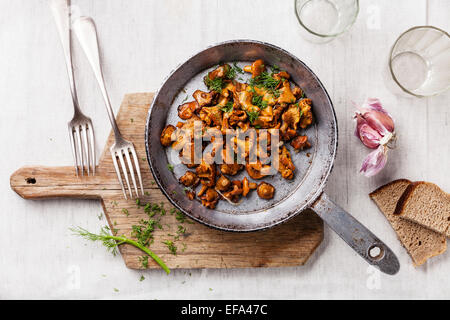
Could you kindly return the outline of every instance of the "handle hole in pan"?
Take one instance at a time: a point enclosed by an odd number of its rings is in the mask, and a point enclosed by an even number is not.
[[[368,254],[371,259],[375,260],[379,260],[383,258],[385,253],[383,248],[381,246],[374,244],[376,245],[372,245],[368,250]]]

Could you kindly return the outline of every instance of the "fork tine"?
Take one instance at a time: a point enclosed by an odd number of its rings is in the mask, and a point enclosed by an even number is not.
[[[76,172],[77,176],[79,176],[78,164],[77,155],[75,147],[75,143],[73,133],[73,128],[70,124],[68,127],[69,131],[69,135],[72,152],[74,160]]]
[[[126,191],[125,191],[123,183],[120,172],[116,158],[116,153],[111,148],[111,153],[113,161],[113,162],[117,176],[123,192],[125,198],[127,201],[127,198]]]
[[[88,123],[89,136],[91,151],[91,158],[93,175],[95,175],[96,167],[95,145],[95,141],[94,130],[91,122]]]
[[[80,159],[81,167],[81,173],[83,177],[84,175],[84,154],[82,145],[80,129],[78,125],[75,128],[76,135],[78,143]]]
[[[84,149],[84,153],[86,156],[86,163],[88,177],[90,174],[90,159],[89,142],[87,132],[87,125],[85,124],[84,123],[81,127],[81,131],[83,131],[84,142],[83,145]]]
[[[125,149],[124,151],[127,162],[128,168],[130,169],[130,173],[134,187],[136,192],[136,196],[139,197],[138,189],[137,186],[135,178],[133,166],[130,158],[128,149]]]
[[[143,197],[144,195],[144,191],[142,179],[141,175],[140,168],[136,152],[135,151],[134,147],[132,148],[130,148],[134,161],[135,166],[137,173],[139,181],[142,194]]]
[[[120,154],[119,159],[123,172],[123,174],[125,178],[130,195],[131,200],[133,197],[132,192],[129,181],[128,175],[128,171],[127,171],[123,157],[122,150],[119,150]]]

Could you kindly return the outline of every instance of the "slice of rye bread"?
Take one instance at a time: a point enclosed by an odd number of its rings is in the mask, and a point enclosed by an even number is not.
[[[408,186],[398,202],[394,213],[402,218],[419,224],[444,235],[450,238],[450,195],[445,192],[436,185],[428,182],[419,181],[413,183]]]
[[[380,187],[371,193],[369,195],[389,221],[401,243],[405,248],[412,259],[415,266],[423,264],[427,259],[445,252],[446,248],[446,238],[442,235],[413,222],[400,218],[400,216],[394,214],[395,209],[398,201],[406,189],[412,182],[405,179],[398,179]]]

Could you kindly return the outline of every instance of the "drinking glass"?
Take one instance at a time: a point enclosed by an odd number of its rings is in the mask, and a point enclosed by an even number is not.
[[[346,31],[352,26],[356,19],[359,11],[359,0],[295,0],[295,12],[301,27],[300,31],[303,37],[310,41],[318,43],[324,43],[332,40]]]
[[[438,28],[431,26],[418,26],[410,29],[401,34],[392,47],[389,57],[389,67],[390,75],[395,82],[404,92],[419,97],[424,97],[436,95],[442,93],[450,88],[450,37],[448,33]]]

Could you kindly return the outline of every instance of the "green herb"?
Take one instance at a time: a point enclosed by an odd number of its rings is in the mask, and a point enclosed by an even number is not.
[[[252,104],[260,108],[261,109],[265,109],[268,105],[267,101],[263,101],[263,96],[259,95],[255,93],[252,98]]]
[[[146,161],[146,158],[142,157],[141,159],[142,161]]]
[[[169,171],[174,172],[174,166],[171,164],[167,164],[167,167]]]
[[[171,208],[170,213],[173,214],[177,211],[176,210],[175,208]]]
[[[183,225],[178,225],[177,235],[178,234],[184,234],[186,231],[186,227],[182,226]]]
[[[132,124],[134,121],[134,119],[132,118],[130,120]]]
[[[176,255],[177,253],[177,248],[174,244],[173,241],[167,240],[168,241],[164,241],[163,244],[165,244],[173,255]]]
[[[236,71],[237,72],[241,74],[244,74],[244,70],[243,72],[242,68],[239,67],[235,61],[233,64],[233,67]]]
[[[93,241],[102,241],[103,245],[110,251],[114,254],[117,254],[117,246],[126,243],[134,246],[138,248],[146,253],[156,261],[166,272],[168,275],[170,272],[170,270],[160,258],[146,247],[140,243],[136,241],[130,239],[125,236],[113,236],[108,233],[109,228],[102,227],[100,234],[95,234],[88,231],[80,227],[69,229],[76,235],[78,235],[88,240]]]
[[[277,73],[280,72],[280,67],[278,65],[274,64],[271,66],[271,68],[273,73]]]
[[[233,110],[233,102],[229,101],[230,102],[227,102],[225,106],[223,106],[220,110],[224,111],[222,112],[227,112],[227,113]]]
[[[146,280],[145,279],[145,278],[142,274],[139,280],[140,281]]]
[[[259,88],[264,88],[268,91],[276,96],[279,96],[279,91],[275,88],[277,88],[281,81],[282,80],[278,80],[273,77],[273,73],[269,74],[268,72],[262,72],[260,75],[250,79],[249,81],[249,85],[253,87],[254,86],[258,87]]]
[[[145,196],[149,196],[150,195],[148,191],[145,191],[144,194]]]
[[[103,215],[101,212],[98,216],[97,214],[98,220],[102,220],[103,216]]]
[[[191,222],[190,221],[186,219],[188,218],[180,211],[177,211],[176,214],[176,220],[180,222],[181,223],[183,223],[187,221],[187,222]]]
[[[148,256],[140,256],[139,258],[139,262],[140,261],[143,268],[147,269],[148,267]]]
[[[253,123],[259,116],[259,112],[257,111],[248,111],[246,112],[249,119],[250,123]]]
[[[209,288],[209,291],[213,291],[213,289],[211,288]]]
[[[211,80],[207,74],[204,79],[205,85],[209,88],[207,89],[212,90],[218,92],[219,92],[224,88],[226,84],[224,83],[223,79],[219,78],[215,78],[214,80]]]
[[[182,101],[183,104],[185,101],[188,101],[186,100],[190,97],[186,95],[186,96]]]
[[[119,289],[115,288],[114,289],[115,292],[119,292]]]
[[[239,73],[243,74],[245,72],[235,63],[233,63],[233,67],[229,67],[228,72],[227,70],[225,78],[232,80],[236,78],[237,73]]]
[[[139,198],[137,198],[136,200],[136,204],[139,208],[141,205],[141,203]]]
[[[155,181],[151,181],[151,184],[154,185],[157,183]]]
[[[153,235],[154,227],[156,223],[156,220],[152,219],[146,220],[141,219],[141,220],[139,225],[132,225],[132,231],[131,236],[136,238],[138,243],[143,246],[147,246],[150,242],[151,239],[153,239]]]

